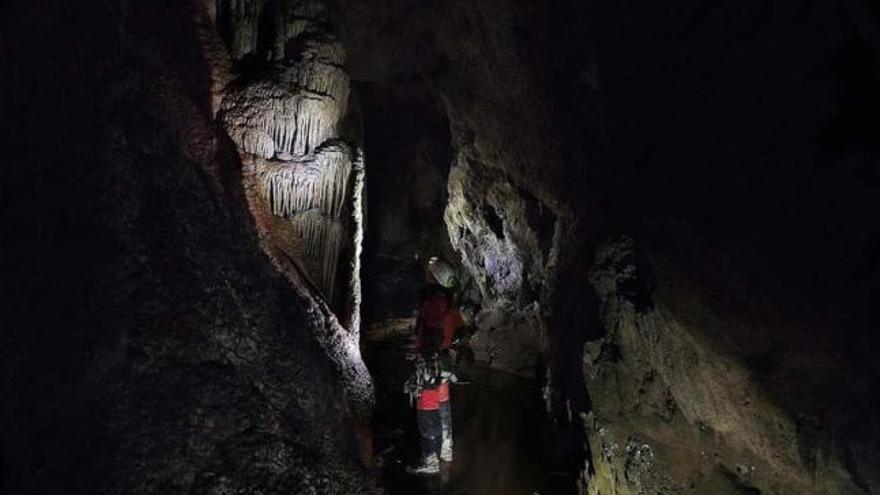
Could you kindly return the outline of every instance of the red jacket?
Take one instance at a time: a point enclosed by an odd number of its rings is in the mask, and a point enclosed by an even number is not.
[[[434,292],[423,298],[420,308],[416,326],[416,352],[422,352],[436,345],[436,351],[449,349],[455,336],[456,331],[465,324],[459,311],[454,305],[450,297],[440,292]]]

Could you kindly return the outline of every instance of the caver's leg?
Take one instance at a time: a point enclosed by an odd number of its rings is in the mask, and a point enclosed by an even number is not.
[[[433,474],[439,472],[439,457],[442,439],[442,423],[438,404],[434,402],[431,409],[422,408],[424,402],[420,400],[419,407],[417,410],[417,420],[420,436],[420,440],[422,452],[422,461],[419,465],[408,467],[407,471],[418,474]]]
[[[453,458],[453,441],[452,422],[451,401],[448,399],[439,403],[439,411],[441,422],[441,436],[442,438],[440,452],[440,457],[443,461],[452,462]]]

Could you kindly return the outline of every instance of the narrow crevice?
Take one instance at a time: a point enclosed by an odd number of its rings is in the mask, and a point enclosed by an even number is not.
[[[499,216],[495,208],[490,203],[484,203],[483,208],[483,216],[488,226],[498,239],[503,240],[505,239],[503,221]]]

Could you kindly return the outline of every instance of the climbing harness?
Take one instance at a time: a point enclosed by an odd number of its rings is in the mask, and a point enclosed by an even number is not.
[[[445,383],[456,383],[458,379],[454,372],[448,369],[437,354],[435,354],[427,359],[421,356],[416,359],[414,372],[404,384],[404,393],[409,394],[410,404],[412,407],[424,389],[434,389]]]

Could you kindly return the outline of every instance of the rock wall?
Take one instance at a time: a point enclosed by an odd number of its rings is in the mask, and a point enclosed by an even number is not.
[[[586,345],[584,355],[584,373],[594,410],[583,416],[593,454],[587,492],[593,494],[670,493],[753,493],[778,494],[801,493],[846,494],[871,493],[851,469],[854,455],[848,443],[862,441],[852,429],[853,423],[868,420],[853,408],[817,413],[830,404],[803,383],[786,383],[786,393],[807,393],[798,400],[786,398],[763,382],[770,377],[750,369],[748,351],[722,334],[745,325],[766,325],[769,332],[773,322],[728,312],[718,294],[695,292],[684,283],[688,276],[662,256],[649,256],[630,238],[618,238],[601,246],[590,279],[602,301],[602,322],[609,334]],[[831,380],[846,379],[842,372],[815,362],[809,368]],[[788,357],[776,356],[782,363]]]
[[[877,347],[877,228],[864,222],[880,213],[876,160],[880,153],[876,143],[878,98],[871,88],[878,81],[877,30],[862,1],[737,6],[682,2],[674,12],[646,2],[603,3],[598,10],[604,21],[598,26],[607,142],[599,173],[608,189],[615,231],[636,237],[654,288],[644,292],[654,308],[633,309],[627,289],[608,289],[614,280],[643,279],[622,271],[633,264],[613,245],[599,251],[593,283],[602,298],[604,338],[588,345],[584,367],[595,416],[589,421],[595,432],[604,431],[620,449],[609,464],[592,444],[595,463],[618,466],[601,478],[618,480],[621,492],[638,492],[638,468],[627,483],[627,444],[651,446],[656,473],[665,473],[666,481],[646,474],[642,492],[654,493],[693,481],[700,493],[728,492],[795,493],[875,493],[878,489],[877,457],[880,450],[876,392],[880,379],[874,356],[865,350]]]
[[[591,60],[585,39],[565,47],[548,32],[550,24],[563,33],[570,25],[556,16],[571,16],[568,22],[584,21],[584,11],[568,5],[558,10],[535,5],[511,7],[508,2],[483,2],[478,7],[452,6],[437,28],[460,33],[457,38],[441,37],[445,56],[454,61],[439,79],[450,117],[456,156],[449,183],[450,199],[446,217],[451,240],[480,290],[482,303],[476,318],[480,332],[474,338],[475,351],[498,368],[529,376],[543,376],[543,363],[566,360],[555,354],[553,340],[581,331],[553,319],[576,293],[563,296],[557,289],[574,253],[563,251],[562,240],[578,245],[590,231],[573,227],[585,220],[585,211],[596,198],[581,174],[589,156],[581,146],[565,147],[562,143],[577,130],[565,127],[555,115],[565,90],[584,91],[562,67],[562,62],[587,65]]]
[[[442,102],[453,152],[444,227],[474,288],[477,355],[497,368],[540,379],[549,367],[548,399],[558,420],[582,416],[588,439],[587,493],[872,493],[877,491],[877,287],[877,204],[876,32],[861,2],[815,2],[807,6],[685,3],[671,10],[659,4],[619,2],[593,10],[581,2],[380,0],[159,2],[85,2],[75,10],[55,2],[16,2],[4,8],[0,86],[6,154],[2,180],[3,268],[3,390],[14,392],[2,404],[2,484],[15,492],[296,491],[356,492],[365,486],[354,467],[356,447],[346,420],[368,420],[372,390],[357,349],[359,265],[365,167],[357,136],[359,107],[349,81],[380,85],[415,79]],[[608,234],[623,231],[640,240],[642,249],[623,239],[595,248]]]
[[[551,210],[533,198],[534,205],[526,205],[528,192],[514,189],[509,181],[497,179],[469,165],[466,159],[461,158],[450,174],[450,200],[445,216],[451,241],[462,255],[463,264],[476,281],[480,294],[481,307],[473,323],[479,330],[471,341],[478,359],[503,370],[535,377],[543,372],[538,366],[549,352],[546,323],[542,318],[541,299],[548,274],[556,218]],[[538,221],[546,224],[529,226],[525,209],[529,206],[533,207]]]
[[[159,0],[155,2],[79,2],[74,9],[62,2],[15,2],[4,6],[2,97],[3,126],[2,207],[2,343],[0,347],[0,490],[4,493],[366,493],[371,484],[358,459],[358,443],[351,429],[368,414],[373,391],[355,343],[353,347],[331,311],[305,287],[292,285],[265,251],[256,217],[250,212],[243,167],[235,146],[214,120],[231,63],[214,26],[211,9],[197,3]]]
[[[373,401],[371,380],[359,354],[361,297],[360,260],[363,239],[365,173],[363,151],[355,144],[357,133],[342,136],[343,128],[358,127],[358,114],[349,111],[349,79],[342,66],[346,54],[330,28],[322,1],[271,1],[219,2],[210,14],[228,50],[223,53],[231,62],[229,74],[225,77],[217,117],[238,149],[243,165],[242,178],[249,209],[255,221],[263,249],[278,268],[326,321],[325,331],[316,334],[344,376],[346,398],[361,441],[362,461],[369,462],[371,442],[368,427]]]

